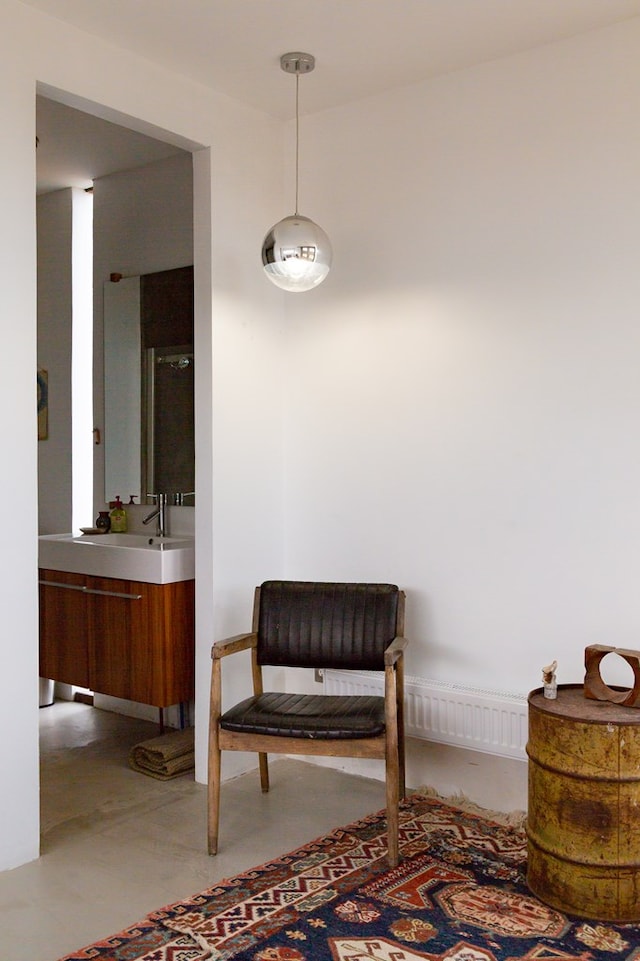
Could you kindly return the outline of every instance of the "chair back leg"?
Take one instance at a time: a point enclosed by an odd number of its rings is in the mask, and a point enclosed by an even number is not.
[[[396,667],[396,690],[398,743],[399,777],[399,797],[401,801],[406,797],[406,775],[405,742],[404,699],[404,661],[401,657]]]
[[[257,651],[255,647],[251,653],[251,665],[254,695],[258,696],[264,693],[262,669],[257,660]],[[261,789],[263,793],[268,793],[269,787],[268,758],[267,753],[258,753]],[[259,610],[259,588],[254,603],[254,617],[253,630],[257,632],[259,624],[258,618]]]
[[[269,789],[268,755],[265,753],[259,753],[259,765],[261,789],[263,793],[268,793]]]

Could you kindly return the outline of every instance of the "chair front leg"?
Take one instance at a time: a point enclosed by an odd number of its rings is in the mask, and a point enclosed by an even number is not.
[[[220,795],[221,767],[221,753],[219,745],[219,725],[221,694],[221,665],[220,660],[215,658],[212,665],[208,753],[208,779],[207,802],[208,837],[208,855],[216,855],[218,846]]]
[[[398,712],[395,667],[387,666],[385,670],[385,706],[386,722],[385,745],[387,834],[388,840],[388,862],[391,868],[397,866],[399,859],[399,808],[401,768],[398,735]]]
[[[391,869],[399,864],[399,813],[397,784],[392,773],[388,768],[387,773],[386,800],[388,844],[388,862]]]

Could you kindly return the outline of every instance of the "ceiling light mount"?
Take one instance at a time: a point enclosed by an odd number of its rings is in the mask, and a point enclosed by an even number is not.
[[[315,57],[311,54],[300,52],[290,52],[282,55],[280,59],[281,69],[287,73],[298,74],[309,73],[313,71],[315,67]]]
[[[328,274],[332,259],[331,243],[324,230],[307,217],[301,215],[298,210],[299,174],[299,79],[302,74],[310,73],[315,67],[315,58],[309,53],[293,52],[281,55],[280,63],[282,71],[296,75],[296,89],[295,212],[271,227],[264,239],[262,249],[262,260],[265,273],[271,282],[288,292],[301,292],[311,289],[321,283]]]

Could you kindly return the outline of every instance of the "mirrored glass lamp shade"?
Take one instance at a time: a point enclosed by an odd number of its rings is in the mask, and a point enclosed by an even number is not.
[[[289,292],[300,292],[308,290],[320,284],[326,277],[330,269],[332,258],[332,248],[328,237],[324,230],[307,217],[297,214],[285,218],[273,226],[266,235],[262,247],[262,260],[266,274],[275,285]]]

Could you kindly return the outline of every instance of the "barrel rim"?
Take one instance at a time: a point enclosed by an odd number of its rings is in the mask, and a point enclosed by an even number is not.
[[[579,724],[600,726],[604,723],[610,723],[617,726],[640,727],[640,708],[608,701],[592,699],[584,697],[585,704],[590,706],[593,711],[599,707],[603,711],[608,711],[614,715],[610,717],[583,717],[563,712],[562,705],[557,703],[561,698],[551,699],[544,697],[544,688],[540,687],[530,691],[527,697],[528,708],[529,712],[551,717],[559,717]],[[563,692],[573,693],[584,689],[584,684],[573,683],[558,685],[558,696]],[[612,690],[627,690],[626,688],[618,687],[611,685]]]

